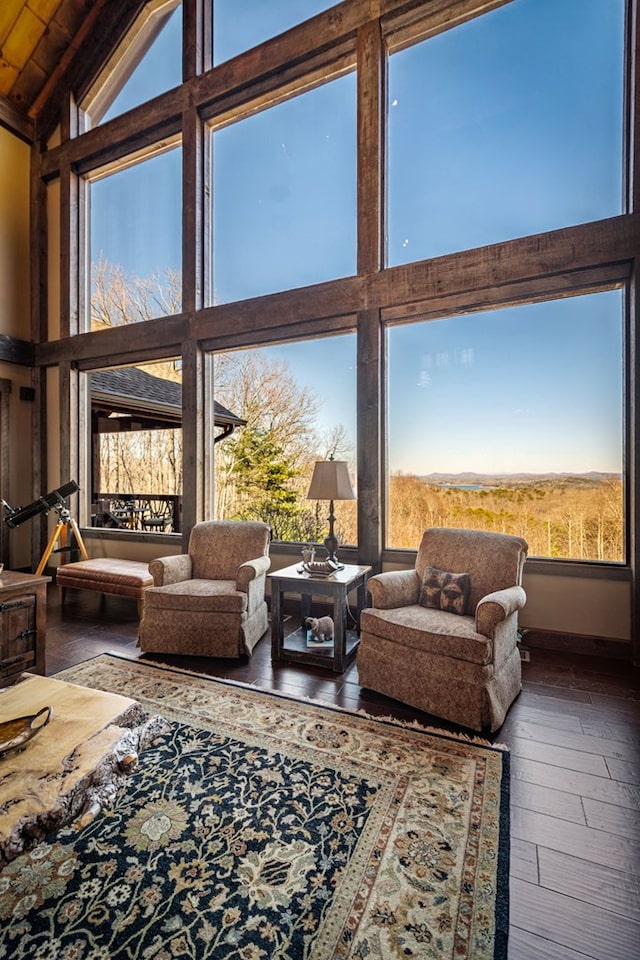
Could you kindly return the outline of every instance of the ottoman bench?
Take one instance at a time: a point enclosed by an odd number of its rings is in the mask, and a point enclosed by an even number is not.
[[[154,584],[146,562],[108,558],[95,558],[61,565],[57,571],[56,582],[61,591],[61,604],[64,605],[65,591],[68,587],[85,590],[91,590],[101,593],[128,597],[138,600],[138,614],[141,615],[143,591],[146,587]]]

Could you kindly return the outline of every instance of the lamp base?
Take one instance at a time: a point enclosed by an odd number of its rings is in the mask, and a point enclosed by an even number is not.
[[[336,554],[335,549],[335,545],[333,549],[331,549],[331,546],[327,544],[328,537],[324,542],[325,548],[327,552],[327,555],[324,561],[329,564],[336,570],[340,570],[344,569],[344,564],[339,561]]]
[[[332,531],[324,540],[324,546],[327,552],[327,560],[335,563],[339,563],[336,553],[339,541]]]
[[[329,533],[324,542],[324,546],[327,552],[326,560],[330,563],[335,564],[336,569],[343,569],[344,565],[338,559],[336,553],[339,543],[338,537],[334,533],[334,524],[335,520],[334,509],[334,503],[332,499],[330,502],[330,511],[328,519],[329,523]]]

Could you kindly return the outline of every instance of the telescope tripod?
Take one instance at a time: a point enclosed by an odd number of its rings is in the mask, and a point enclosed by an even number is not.
[[[36,575],[42,574],[52,553],[71,550],[69,531],[73,534],[83,560],[89,559],[78,525],[66,508],[56,508],[58,513],[58,520],[36,570]],[[59,541],[59,546],[55,546]]]

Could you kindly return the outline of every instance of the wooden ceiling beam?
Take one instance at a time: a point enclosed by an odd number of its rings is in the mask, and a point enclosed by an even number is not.
[[[35,142],[36,130],[35,122],[19,110],[4,96],[0,96],[0,125],[7,129],[22,140],[30,145]]]
[[[36,120],[38,137],[42,142],[48,139],[59,122],[59,109],[70,89],[79,90],[104,64],[113,51],[114,46],[124,35],[144,5],[145,0],[119,0],[118,4],[110,0],[95,0],[62,58],[31,107],[29,113]]]

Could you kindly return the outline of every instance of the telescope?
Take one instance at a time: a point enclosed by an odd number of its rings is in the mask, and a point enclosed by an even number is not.
[[[79,484],[72,480],[60,487],[55,489],[24,507],[12,508],[2,499],[2,504],[7,512],[4,519],[9,527],[14,528],[42,513],[48,513],[52,507],[61,513],[66,511],[65,499],[80,490]]]

